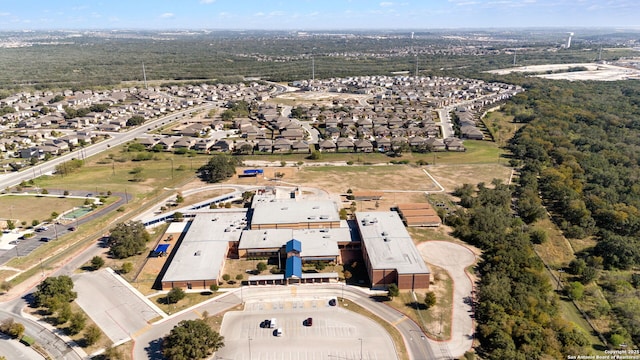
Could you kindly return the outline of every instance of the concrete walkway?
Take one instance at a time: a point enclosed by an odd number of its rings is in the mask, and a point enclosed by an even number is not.
[[[473,342],[474,325],[473,323],[472,292],[475,286],[466,272],[466,268],[476,262],[476,256],[472,251],[461,245],[444,241],[431,241],[422,243],[417,246],[426,262],[445,269],[453,280],[454,286],[452,317],[451,340],[445,343],[433,341],[434,348],[442,348],[446,345],[447,349],[442,349],[455,358],[463,356],[465,352],[471,349]]]

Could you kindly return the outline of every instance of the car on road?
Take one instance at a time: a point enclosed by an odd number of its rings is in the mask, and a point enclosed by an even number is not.
[[[270,328],[271,326],[271,320],[267,319],[263,321],[262,321],[260,325],[261,328]]]
[[[278,337],[281,337],[283,334],[282,328],[279,328],[274,331],[274,335]]]
[[[332,306],[336,306],[337,302],[335,298],[329,300],[329,305]]]
[[[51,239],[48,237],[43,237],[39,239],[41,240],[39,241],[45,242],[49,242]]]
[[[76,231],[76,227],[72,226],[67,229],[70,231]]]
[[[308,318],[304,320],[303,325],[306,326],[312,326],[313,324],[313,319],[312,317],[308,317]]]
[[[9,244],[12,245],[18,245],[20,241],[18,240],[12,240],[14,241],[10,241]]]

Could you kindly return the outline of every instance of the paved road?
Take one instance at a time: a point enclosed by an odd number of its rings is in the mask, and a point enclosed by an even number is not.
[[[43,326],[37,322],[26,318],[21,317],[21,316],[4,310],[0,310],[0,318],[4,319],[13,318],[14,321],[22,323],[25,327],[25,334],[34,338],[40,345],[44,347],[49,354],[55,359],[66,360],[79,360],[81,359],[66,342]]]
[[[465,247],[461,245],[450,242],[440,241],[430,241],[417,245],[425,261],[445,269],[451,277],[454,283],[453,306],[451,337],[450,341],[446,343],[448,353],[456,357],[460,357],[472,347],[474,330],[473,327],[473,301],[472,292],[474,287],[472,281],[466,273],[466,268],[475,263],[476,259],[475,254]]]
[[[17,340],[3,334],[0,334],[0,352],[6,359],[17,360],[41,360],[45,358],[30,347],[22,344]]]

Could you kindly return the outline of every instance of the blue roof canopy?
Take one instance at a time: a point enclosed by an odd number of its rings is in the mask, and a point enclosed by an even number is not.
[[[292,239],[286,243],[286,251],[287,253],[291,251],[297,251],[299,254],[301,251],[301,242],[295,239]]]
[[[302,263],[301,258],[296,256],[293,256],[286,259],[285,279],[286,278],[296,277],[301,278],[302,276]]]
[[[159,253],[167,253],[168,249],[170,245],[171,244],[160,244],[155,248],[154,252]]]

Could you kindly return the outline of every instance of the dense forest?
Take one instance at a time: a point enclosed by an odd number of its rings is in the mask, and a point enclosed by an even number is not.
[[[66,37],[59,34],[46,34],[41,38],[32,39],[34,46],[0,49],[0,89],[39,88],[65,88],[81,89],[118,84],[122,81],[143,81],[142,63],[145,63],[147,80],[201,80],[238,81],[238,77],[258,77],[274,81],[289,81],[312,78],[312,57],[316,78],[344,77],[363,75],[390,75],[395,72],[407,71],[413,74],[417,67],[421,75],[464,76],[480,71],[511,66],[513,59],[508,50],[513,42],[505,40],[487,43],[465,39],[470,34],[461,34],[460,38],[443,36],[439,33],[417,33],[415,40],[403,34],[336,36],[318,36],[300,37],[286,33],[252,34],[230,32],[217,34],[165,34],[159,33],[123,34],[84,34],[80,36]],[[562,63],[590,61],[596,57],[597,49],[577,43],[570,51],[548,51],[556,48],[561,35],[555,34],[536,41],[530,35],[521,46],[518,65],[529,65],[553,62]],[[624,51],[602,54],[606,60],[625,55]],[[499,34],[512,39],[526,34]],[[50,37],[55,35],[61,36],[54,44]]]
[[[513,348],[522,350],[538,337],[544,337],[544,331],[560,331],[555,339],[562,339],[562,329],[547,322],[547,316],[553,318],[555,309],[546,281],[538,278],[540,266],[531,253],[531,239],[526,239],[527,225],[520,232],[514,223],[531,224],[548,214],[568,238],[592,240],[593,245],[577,253],[577,258],[566,270],[586,285],[593,281],[602,288],[608,302],[598,312],[610,313],[618,321],[606,335],[610,345],[640,344],[640,276],[637,272],[640,261],[640,132],[640,83],[631,81],[621,82],[556,82],[534,79],[519,79],[527,91],[514,97],[503,107],[503,111],[514,116],[515,121],[526,123],[508,144],[513,156],[512,162],[521,172],[513,194],[502,184],[489,191],[481,186],[478,195],[473,195],[473,187],[466,186],[457,190],[462,204],[470,209],[458,217],[456,231],[460,237],[485,249],[485,256],[479,270],[483,277],[479,289],[479,304],[477,312],[480,338],[489,358],[504,358],[504,352]],[[572,345],[560,342],[561,347],[542,347],[547,355],[554,348],[567,355],[563,347],[581,345],[581,340]],[[520,219],[509,217],[514,211]]]
[[[533,250],[532,243],[540,234],[527,227],[522,220],[513,216],[511,206],[514,194],[511,187],[494,181],[492,189],[480,183],[476,191],[473,186],[465,185],[455,191],[465,209],[459,211],[446,221],[454,225],[456,236],[483,249],[483,259],[476,268],[481,277],[478,286],[476,317],[478,325],[477,334],[482,346],[477,350],[485,359],[523,359],[564,358],[569,354],[589,354],[589,341],[581,329],[560,318],[556,296],[546,274],[542,263]]]

